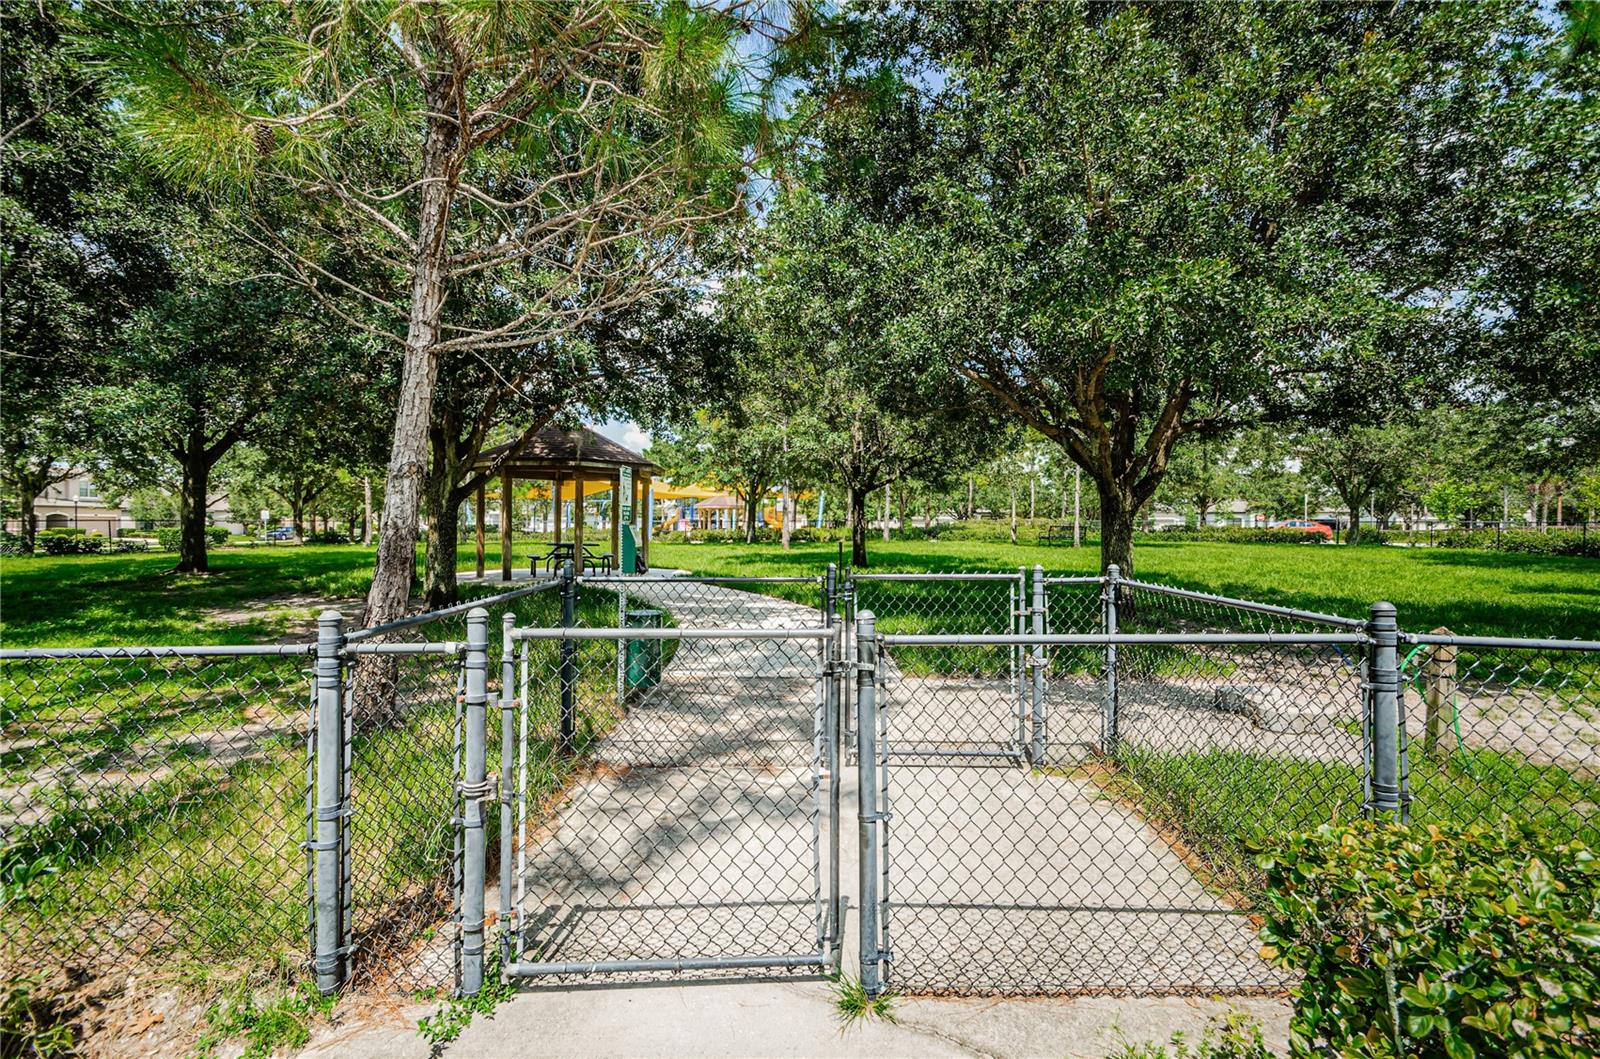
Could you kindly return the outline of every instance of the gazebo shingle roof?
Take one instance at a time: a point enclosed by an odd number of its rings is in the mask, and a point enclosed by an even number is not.
[[[614,469],[623,465],[654,474],[661,469],[642,455],[602,436],[586,426],[572,431],[549,427],[528,438],[508,456],[509,444],[487,449],[481,452],[475,464],[480,467],[499,466],[515,473],[526,470]]]

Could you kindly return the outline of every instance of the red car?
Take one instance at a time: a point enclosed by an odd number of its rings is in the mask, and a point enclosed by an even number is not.
[[[1290,520],[1272,524],[1272,528],[1297,529],[1311,535],[1318,536],[1326,540],[1332,540],[1334,536],[1333,530],[1323,523],[1303,520]]]

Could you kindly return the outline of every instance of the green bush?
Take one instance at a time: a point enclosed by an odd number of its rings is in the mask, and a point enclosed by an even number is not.
[[[79,534],[55,533],[40,533],[36,539],[36,548],[44,554],[52,556],[87,554],[101,554],[105,549],[105,539],[97,535],[83,535],[80,530]]]
[[[1555,842],[1531,824],[1507,821],[1498,826],[1424,827],[1364,822],[1291,836],[1259,855],[1267,886],[1262,955],[1303,974],[1295,990],[1291,1034],[1296,1053],[1406,1059],[1490,1057],[1591,1057],[1600,1049],[1600,860],[1581,842]]]
[[[1290,528],[1207,527],[1203,528],[1176,527],[1169,529],[1136,534],[1136,540],[1151,541],[1210,542],[1263,544],[1294,544],[1323,543],[1327,539],[1318,534]]]
[[[303,539],[304,543],[321,545],[340,544],[347,544],[351,542],[350,536],[346,533],[335,531],[327,531],[305,535]]]
[[[40,530],[36,536],[79,537],[88,535],[88,531],[84,528],[78,527],[54,527]]]
[[[22,535],[11,533],[10,531],[0,530],[0,556],[16,556],[25,554]]]
[[[1568,529],[1543,532],[1530,529],[1499,531],[1492,528],[1467,530],[1458,528],[1445,530],[1388,530],[1379,535],[1368,534],[1372,543],[1397,543],[1430,544],[1435,547],[1484,550],[1543,556],[1600,557],[1600,534]]]
[[[156,530],[156,537],[159,547],[164,550],[177,551],[181,547],[182,529],[175,527],[164,527]],[[214,547],[225,545],[230,541],[232,534],[223,526],[209,526],[204,529],[208,545]]]

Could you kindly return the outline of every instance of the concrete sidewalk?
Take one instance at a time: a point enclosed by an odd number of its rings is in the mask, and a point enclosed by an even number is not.
[[[1288,1004],[1274,999],[1127,998],[1013,999],[901,999],[895,1003],[896,1024],[867,1020],[843,1029],[834,1014],[832,986],[826,981],[753,980],[617,986],[541,986],[519,994],[488,1018],[479,1017],[440,1055],[476,1059],[542,1059],[546,1057],[794,1057],[858,1057],[876,1059],[966,1056],[1021,1057],[1099,1057],[1114,1054],[1124,1042],[1166,1041],[1178,1030],[1193,1040],[1211,1019],[1237,1009],[1263,1022],[1269,1046],[1281,1054],[1287,1051]],[[416,1020],[434,1009],[416,1006],[319,1034],[303,1055],[377,1059],[425,1059],[431,1050],[416,1028]]]

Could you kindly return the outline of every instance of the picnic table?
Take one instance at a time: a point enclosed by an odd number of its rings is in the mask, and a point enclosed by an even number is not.
[[[577,566],[578,562],[575,546],[572,542],[555,543],[545,554],[528,554],[530,576],[536,573],[541,564],[547,573],[554,573],[560,569],[563,563],[570,560]],[[600,554],[585,546],[579,572],[590,572],[611,573],[613,566],[613,556],[609,554]]]

